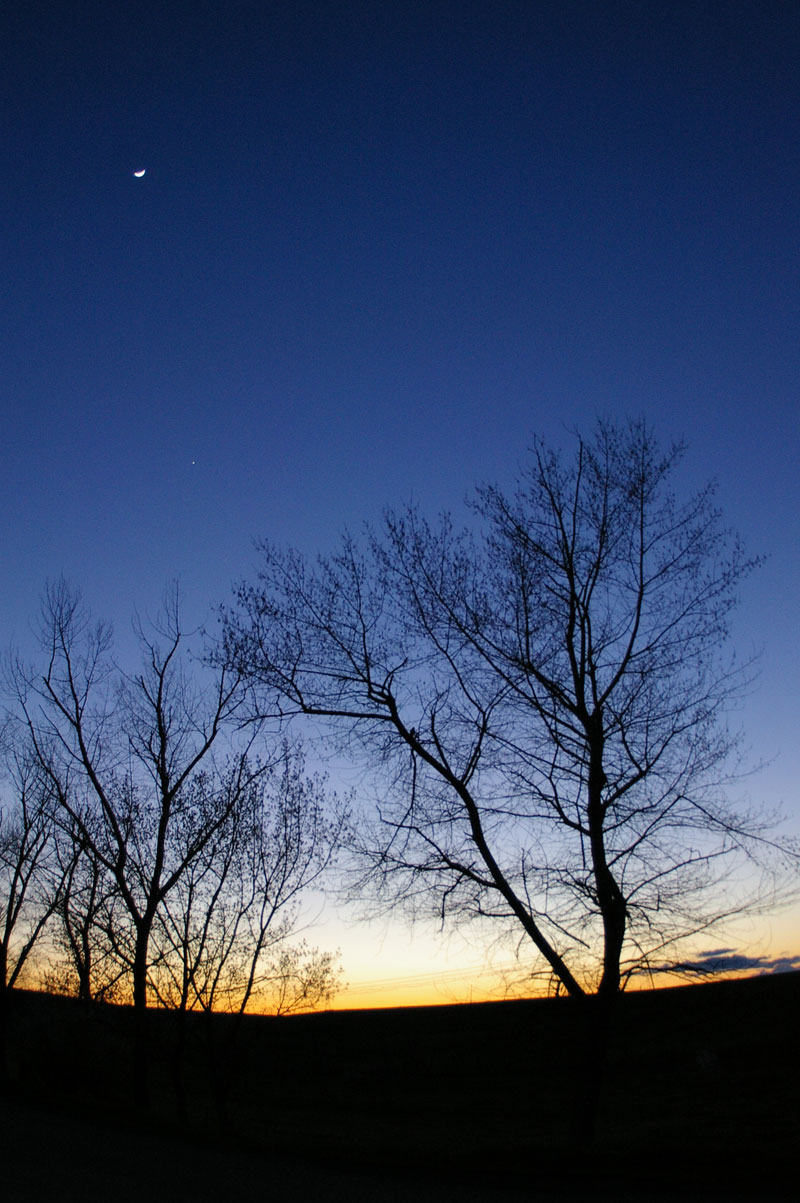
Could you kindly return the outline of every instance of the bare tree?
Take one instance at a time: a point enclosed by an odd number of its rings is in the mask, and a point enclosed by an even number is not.
[[[54,855],[54,792],[28,748],[7,738],[10,730],[7,726],[0,734],[0,749],[3,753],[2,802],[0,809],[0,1086],[5,1090],[7,1080],[8,994],[21,980],[32,962],[61,897],[64,876]]]
[[[147,1007],[152,932],[159,908],[221,830],[266,767],[250,758],[247,746],[220,763],[212,753],[225,727],[233,721],[242,698],[237,673],[221,669],[201,688],[187,673],[177,591],[168,597],[161,622],[152,637],[138,624],[144,666],[139,674],[127,677],[112,662],[110,631],[102,624],[92,625],[77,594],[62,583],[47,591],[42,618],[42,643],[47,663],[41,675],[16,663],[13,674],[24,725],[36,753],[38,765],[56,799],[63,826],[71,830],[90,871],[113,881],[118,905],[103,912],[108,920],[106,933],[115,957],[129,972],[135,1007]]]
[[[49,963],[40,980],[47,991],[75,996],[87,1003],[99,1001],[117,1001],[125,998],[125,983],[129,970],[129,964],[116,954],[117,934],[125,924],[124,911],[114,877],[95,855],[84,834],[86,827],[97,826],[97,817],[85,810],[79,824],[62,812],[54,832],[55,854],[63,873],[63,884],[50,937],[51,950]]]
[[[268,965],[265,980],[271,1000],[271,1009],[275,1015],[293,1014],[301,1011],[316,1010],[330,1002],[341,987],[341,972],[337,961],[338,953],[311,948],[305,941],[298,944],[281,946]]]
[[[432,528],[413,510],[386,516],[383,531],[359,546],[347,536],[336,554],[309,567],[299,555],[265,545],[257,584],[240,586],[236,605],[224,614],[221,660],[249,677],[263,713],[323,716],[351,753],[376,769],[381,797],[376,824],[361,824],[359,851],[368,864],[362,887],[371,884],[386,904],[434,911],[442,918],[490,921],[529,940],[551,974],[571,994],[616,992],[629,974],[681,938],[696,934],[742,905],[742,874],[774,850],[769,817],[731,804],[725,787],[736,742],[725,725],[726,707],[746,683],[749,671],[727,653],[729,619],[740,583],[755,566],[721,523],[710,486],[679,504],[669,488],[683,447],[661,450],[645,424],[600,425],[569,462],[537,442],[511,498],[496,488],[481,488],[472,504],[478,530],[458,533],[447,516]]]
[[[182,1010],[222,1010],[243,1013],[254,999],[260,1010],[289,1011],[322,1004],[332,996],[338,979],[334,955],[290,943],[297,929],[299,896],[317,883],[332,861],[346,816],[335,800],[326,796],[324,780],[306,777],[301,750],[285,748],[281,762],[253,783],[224,826],[191,865],[159,912],[153,940],[158,948],[152,982],[162,1004]]]
[[[19,981],[47,926],[58,907],[63,893],[65,871],[54,854],[54,829],[55,791],[28,748],[12,745],[7,750],[5,769],[5,799],[0,815],[0,992],[13,988]]]

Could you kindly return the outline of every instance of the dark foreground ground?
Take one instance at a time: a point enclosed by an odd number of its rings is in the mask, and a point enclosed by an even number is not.
[[[671,1199],[797,1197],[800,1138],[800,974],[624,995],[607,1021],[594,1003],[552,1000],[366,1012],[338,1012],[291,1018],[248,1017],[239,1025],[227,1018],[149,1014],[145,1041],[136,1048],[132,1014],[125,1008],[83,1008],[74,1001],[15,991],[8,1002],[6,1083],[0,1106],[1,1191],[4,1198],[79,1200],[188,1199],[405,1201],[535,1200],[557,1195],[570,1198]]]

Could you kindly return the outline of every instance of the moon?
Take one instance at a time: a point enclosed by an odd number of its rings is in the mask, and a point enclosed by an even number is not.
[[[137,170],[133,172],[134,177],[139,178],[143,177],[145,175],[146,169],[140,169],[142,170]]]

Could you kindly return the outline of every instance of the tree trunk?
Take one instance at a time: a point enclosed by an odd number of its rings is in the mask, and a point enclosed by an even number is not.
[[[81,954],[77,957],[78,987],[78,996],[80,1001],[87,1005],[92,1002],[92,952],[89,934],[88,920],[80,934]]]
[[[626,928],[627,910],[625,900],[607,862],[604,835],[605,816],[602,797],[602,791],[606,783],[606,776],[603,767],[603,738],[601,729],[594,732],[590,739],[590,759],[588,783],[589,797],[587,811],[590,836],[590,843],[597,901],[603,922],[604,941],[602,977],[597,992],[601,996],[617,994],[620,983],[620,963]],[[600,729],[602,720],[595,715],[595,724]]]
[[[7,1055],[8,1047],[7,1031],[8,1027],[8,1001],[9,989],[6,982],[6,950],[4,946],[0,950],[2,974],[0,978],[0,1093],[5,1094],[9,1088]]]
[[[149,929],[141,924],[137,930],[133,969],[134,1045],[133,1088],[136,1108],[142,1116],[149,1110],[149,1043],[147,1023],[147,956],[149,941]]]
[[[147,942],[137,935],[137,941],[133,969],[133,1007],[138,1011],[146,1009],[147,1003]]]

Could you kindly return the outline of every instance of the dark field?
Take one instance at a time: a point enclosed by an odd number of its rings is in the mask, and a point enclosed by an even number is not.
[[[135,1049],[133,1014],[125,1008],[84,1008],[75,1001],[19,992],[7,1000],[8,1073],[0,1120],[5,1197],[79,1199],[181,1198],[415,1200],[537,1199],[552,1194],[624,1198],[795,1197],[800,1139],[800,974],[623,995],[606,1021],[593,1001],[549,1000],[366,1012],[337,1012],[281,1019],[189,1016],[183,1026],[172,1013],[148,1013],[145,1051]],[[146,1051],[147,1100],[141,1092]]]

